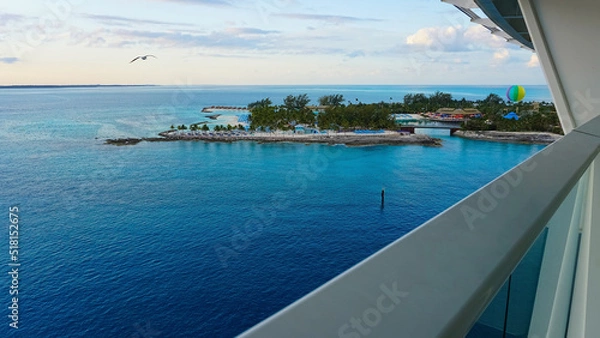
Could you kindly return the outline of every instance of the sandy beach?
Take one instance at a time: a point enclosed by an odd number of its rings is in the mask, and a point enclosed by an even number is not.
[[[239,124],[238,122],[238,118],[240,118],[236,115],[222,115],[217,118],[216,122],[222,125],[227,126],[228,124],[233,126],[237,126]]]

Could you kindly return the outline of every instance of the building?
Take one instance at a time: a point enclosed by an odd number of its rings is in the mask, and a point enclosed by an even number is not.
[[[457,109],[451,108],[440,108],[434,113],[427,113],[428,117],[433,120],[448,120],[457,121],[455,120],[461,121],[466,120],[473,117],[480,117],[481,113],[478,109],[472,108],[464,108],[466,109],[458,108]]]
[[[432,219],[243,334],[242,337],[458,337],[600,337],[600,142],[600,47],[596,35],[600,30],[600,2],[593,0],[444,0],[470,17],[472,22],[486,27],[490,32],[524,48],[535,50],[548,81],[565,136],[553,144]]]

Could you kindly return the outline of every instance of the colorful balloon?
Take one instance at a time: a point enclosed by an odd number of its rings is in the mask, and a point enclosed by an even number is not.
[[[514,85],[509,87],[506,93],[506,97],[507,97],[509,101],[516,102],[522,101],[525,96],[526,93],[525,88],[519,85]]]

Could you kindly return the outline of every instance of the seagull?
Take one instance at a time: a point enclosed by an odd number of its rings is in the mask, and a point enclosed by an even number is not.
[[[134,58],[134,59],[129,62],[132,63],[137,60],[139,59],[144,60],[145,60],[149,57],[157,58],[156,56],[152,55],[145,55],[141,56],[138,56]]]

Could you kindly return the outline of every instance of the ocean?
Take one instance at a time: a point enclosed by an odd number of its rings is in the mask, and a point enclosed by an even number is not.
[[[5,272],[0,280],[0,298],[3,305],[0,337],[231,337],[240,333],[339,274],[463,198],[508,169],[541,150],[545,146],[467,140],[448,136],[446,131],[422,131],[443,139],[443,147],[409,146],[379,146],[357,147],[293,144],[175,142],[143,143],[132,146],[105,146],[105,138],[153,136],[173,125],[207,121],[200,109],[213,105],[241,106],[268,97],[277,104],[287,95],[307,93],[314,103],[321,95],[342,93],[347,99],[364,102],[401,101],[406,92],[451,92],[455,98],[484,99],[491,91],[503,96],[507,86],[205,86],[174,87],[150,86],[144,87],[52,88],[0,89],[0,201],[5,214],[5,228],[0,233],[0,258]],[[10,208],[18,207],[18,329],[11,327],[12,284],[9,227]],[[529,86],[526,100],[552,101],[546,86]],[[229,111],[212,125],[240,113]],[[385,207],[380,206],[381,189],[386,191]]]

